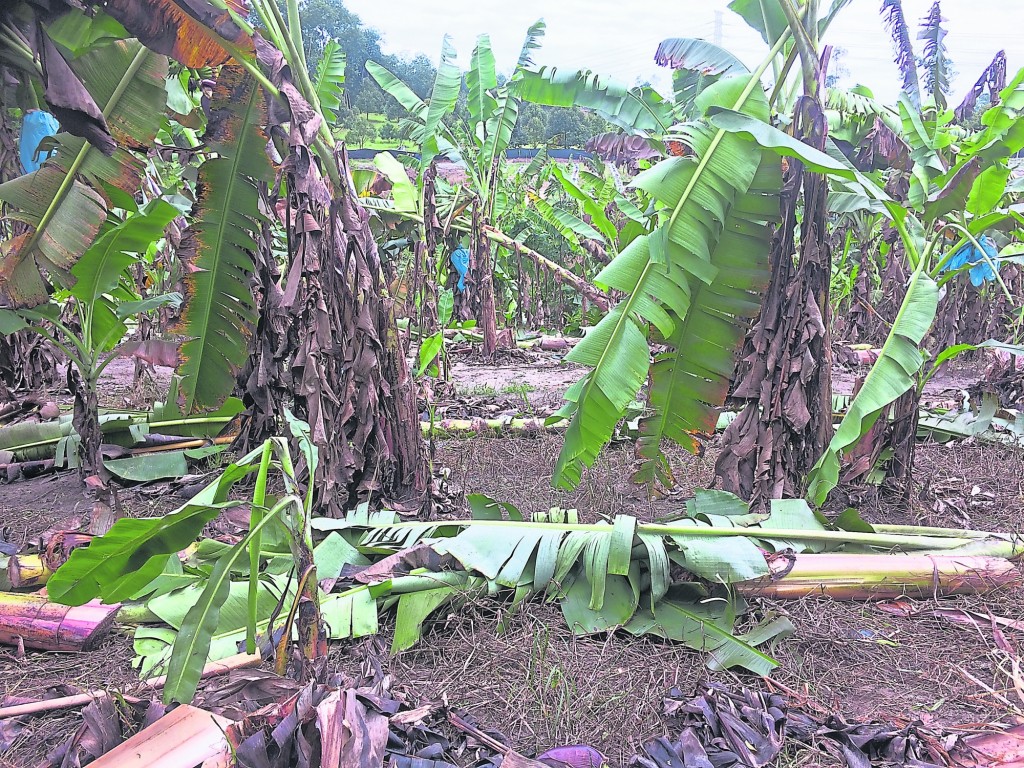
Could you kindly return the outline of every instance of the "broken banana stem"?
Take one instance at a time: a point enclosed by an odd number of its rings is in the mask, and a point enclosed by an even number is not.
[[[23,589],[42,586],[46,583],[53,572],[47,564],[42,556],[37,554],[10,555],[7,566],[7,578],[11,589]]]
[[[974,555],[893,554],[835,554],[772,555],[769,560],[770,574],[758,579],[740,582],[733,586],[745,597],[762,597],[776,599],[798,599],[815,596],[847,601],[892,599],[903,596],[923,598],[962,594],[979,594],[1021,583],[1020,571],[1006,558]]]

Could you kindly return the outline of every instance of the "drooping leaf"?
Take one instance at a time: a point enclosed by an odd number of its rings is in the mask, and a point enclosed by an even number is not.
[[[602,239],[602,235],[592,226],[570,212],[553,206],[540,195],[528,194],[528,198],[532,204],[540,218],[574,246],[579,246],[578,236],[582,236],[586,238]]]
[[[659,43],[655,56],[655,61],[658,65],[676,69],[696,70],[706,75],[717,76],[727,74],[736,75],[748,73],[749,69],[737,58],[727,50],[707,41],[693,38],[668,38]]]
[[[179,256],[197,269],[186,276],[186,296],[181,331],[192,339],[183,343],[181,372],[187,400],[186,413],[197,407],[218,405],[235,387],[235,371],[245,361],[246,345],[242,343],[255,318],[254,299],[249,283],[261,214],[256,181],[272,182],[274,173],[265,151],[266,102],[256,81],[239,67],[225,67],[218,77],[205,139],[208,147],[219,156],[206,160],[199,170],[197,220],[184,236]]]
[[[952,66],[945,43],[946,30],[943,28],[940,3],[936,0],[932,5],[927,16],[923,21],[917,38],[924,41],[921,65],[924,71],[924,90],[934,99],[936,106],[940,111],[945,109],[951,85]]]
[[[600,76],[588,70],[565,71],[552,67],[543,67],[538,71],[524,71],[516,87],[517,94],[522,100],[550,106],[565,107],[579,106],[594,110],[611,123],[632,133],[666,133],[672,121],[671,106],[651,88],[631,88]]]
[[[378,85],[413,116],[418,116],[422,119],[425,115],[427,105],[416,93],[386,68],[374,61],[366,61],[366,68],[368,72]]]
[[[916,109],[921,105],[920,88],[916,64],[916,55],[913,49],[908,25],[903,11],[902,0],[882,0],[881,8],[883,17],[893,39],[895,51],[895,61],[903,77],[903,91]]]
[[[252,39],[232,17],[232,12],[244,19],[249,12],[244,0],[228,0],[220,4],[203,0],[106,0],[103,5],[105,12],[117,20],[149,49],[173,58],[188,67],[196,68],[217,66],[226,63],[232,56],[221,44],[220,39],[225,39],[236,48],[252,53]]]
[[[115,40],[122,40],[131,36],[124,27],[111,16],[101,11],[89,14],[73,8],[46,25],[46,32],[52,40],[76,58],[97,48],[106,45]]]
[[[919,345],[932,326],[937,308],[939,293],[936,283],[921,270],[917,270],[912,277],[897,317],[875,363],[865,379],[825,452],[812,469],[808,479],[808,498],[817,506],[823,504],[829,492],[838,484],[841,456],[855,445],[877,420],[885,408],[914,386],[924,360]]]
[[[653,366],[650,399],[656,414],[641,421],[641,435],[638,441],[638,454],[644,459],[636,479],[649,483],[671,484],[671,478],[663,452],[664,440],[670,440],[693,451],[699,450],[694,434],[712,434],[718,421],[718,409],[724,402],[735,365],[735,356],[748,325],[760,309],[759,297],[769,281],[768,253],[770,245],[767,223],[778,216],[776,191],[781,183],[781,171],[777,159],[765,155],[743,197],[738,198],[725,218],[723,230],[710,256],[709,264],[715,271],[710,284],[698,279],[688,279],[690,293],[687,313],[676,321],[673,334],[666,339],[670,349],[657,357]]]
[[[83,254],[70,271],[75,283],[69,293],[81,302],[85,312],[91,315],[92,342],[101,352],[111,349],[122,339],[125,329],[115,306],[105,296],[113,293],[124,277],[127,269],[152,243],[162,237],[165,226],[179,214],[176,208],[161,200],[154,200],[142,211],[107,229]]]
[[[765,122],[730,109],[717,108],[710,110],[710,120],[714,125],[727,131],[749,137],[762,147],[774,150],[783,156],[795,157],[802,161],[806,167],[815,172],[833,175],[843,179],[854,180],[858,178],[855,170],[847,163],[843,163]]]
[[[332,123],[337,120],[337,113],[342,103],[345,78],[346,57],[345,52],[338,40],[330,39],[325,45],[319,61],[313,82],[314,88],[321,108],[326,118]]]

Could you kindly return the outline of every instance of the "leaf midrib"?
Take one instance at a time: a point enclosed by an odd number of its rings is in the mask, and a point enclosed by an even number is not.
[[[210,287],[206,296],[199,296],[202,311],[198,324],[190,313],[188,320],[188,331],[199,343],[197,353],[190,359],[194,361],[194,385],[190,389],[186,406],[186,413],[190,413],[194,408],[199,389],[204,362],[212,348],[208,334],[216,303],[218,279],[224,266],[223,254],[226,234],[230,227],[229,216],[221,215],[217,230],[217,241],[218,245],[216,262],[213,269],[207,271],[210,275]],[[247,183],[240,172],[248,143],[245,139],[245,131],[252,123],[252,117],[259,99],[259,92],[251,78],[247,77],[247,81],[250,87],[250,94],[239,134],[239,142],[236,146],[237,150],[231,160],[231,168],[225,193],[222,214],[231,210],[231,202],[234,198],[236,188],[241,184]],[[231,242],[230,247],[234,248],[235,244]]]

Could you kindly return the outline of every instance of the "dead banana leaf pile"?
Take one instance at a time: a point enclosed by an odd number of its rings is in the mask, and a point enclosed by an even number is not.
[[[866,722],[847,721],[840,713],[827,713],[809,703],[798,703],[783,694],[706,682],[693,698],[686,698],[679,689],[672,689],[664,703],[664,714],[674,725],[675,738],[661,737],[650,742],[631,760],[630,768],[757,768],[775,764],[784,749],[805,748],[818,752],[822,758],[805,764],[847,765],[851,768],[869,768],[873,765],[904,766],[911,768],[938,768],[942,766],[1016,766],[1024,750],[1019,727],[964,736],[959,733],[941,733],[927,728],[920,721]]]

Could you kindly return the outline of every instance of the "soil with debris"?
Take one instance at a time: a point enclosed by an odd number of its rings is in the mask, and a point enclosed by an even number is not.
[[[396,685],[414,699],[444,700],[471,713],[481,726],[506,732],[514,749],[529,755],[563,744],[586,742],[606,753],[611,766],[624,766],[645,741],[666,731],[661,702],[670,687],[690,691],[704,679],[743,680],[746,674],[708,673],[701,654],[659,640],[620,635],[574,637],[556,608],[533,602],[510,615],[497,601],[456,603],[430,621],[420,645],[386,661]],[[770,650],[782,664],[772,677],[778,690],[855,719],[905,718],[943,727],[966,727],[1022,713],[1024,704],[1006,654],[997,651],[991,632],[928,614],[933,603],[1024,621],[1024,589],[1007,589],[984,596],[918,602],[915,616],[895,616],[867,603],[842,603],[818,599],[787,602],[753,601],[749,620],[785,614],[797,631]],[[448,440],[436,444],[435,463],[450,470],[450,483],[463,490],[488,494],[533,513],[555,506],[579,508],[583,522],[625,512],[647,521],[678,512],[693,489],[712,483],[716,441],[701,458],[681,452],[673,457],[680,488],[655,502],[628,480],[634,464],[631,444],[612,444],[573,493],[550,489],[550,480],[562,437],[544,433],[533,437]],[[963,442],[920,445],[916,461],[916,490],[908,510],[872,493],[851,495],[866,520],[1019,532],[1024,528],[1024,456],[1003,446]],[[138,691],[130,634],[116,629],[98,650],[79,654],[28,653],[21,659],[10,648],[0,648],[0,698],[102,688]],[[579,370],[560,364],[557,355],[534,353],[507,366],[485,366],[463,361],[454,366],[456,400],[519,402],[539,413],[554,407]],[[52,529],[87,522],[92,507],[73,472],[0,486],[0,538],[19,546]],[[70,711],[32,719],[0,765],[35,766],[80,725],[80,713]],[[331,645],[331,668],[351,669],[390,641],[386,626],[382,637]],[[119,493],[124,515],[145,516],[165,513],[182,502],[170,497],[148,498],[136,489]],[[108,406],[122,406],[132,395],[131,366],[110,367],[114,378],[102,389]],[[786,764],[820,763],[820,756],[789,754]],[[158,371],[157,386],[166,386],[166,372]],[[1008,629],[1007,638],[1016,645],[1021,639]]]

